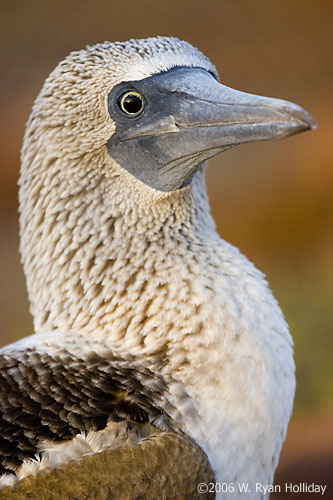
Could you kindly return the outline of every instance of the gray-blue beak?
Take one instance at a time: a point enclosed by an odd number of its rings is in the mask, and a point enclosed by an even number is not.
[[[116,131],[110,139],[107,146],[110,156],[132,174],[150,186],[163,191],[175,190],[184,186],[189,182],[194,172],[201,163],[216,154],[236,145],[253,141],[280,139],[306,130],[316,128],[315,122],[309,113],[295,104],[283,100],[258,96],[238,91],[220,84],[209,72],[199,68],[180,67],[139,81],[122,83],[113,89],[109,97],[109,110],[112,118],[116,123]],[[126,115],[120,107],[119,101],[126,92],[133,92],[142,97],[143,107],[137,115]]]

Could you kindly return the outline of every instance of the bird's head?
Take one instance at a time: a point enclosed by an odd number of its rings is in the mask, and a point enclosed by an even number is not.
[[[233,146],[253,141],[279,139],[315,127],[315,122],[307,112],[298,106],[286,101],[249,94],[232,89],[221,84],[215,68],[205,56],[191,45],[175,38],[158,37],[145,40],[132,40],[122,43],[103,43],[72,54],[56,68],[47,80],[36,102],[26,135],[30,144],[34,137],[39,147],[48,149],[48,158],[65,157],[69,160],[89,155],[107,154],[118,174],[129,174],[155,190],[166,192],[173,191],[190,184],[193,175],[205,160]]]

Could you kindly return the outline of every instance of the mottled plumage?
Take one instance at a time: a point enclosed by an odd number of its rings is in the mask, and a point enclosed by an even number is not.
[[[124,420],[140,429],[140,424],[157,421],[165,430],[174,428],[169,422],[163,411],[164,394],[167,389],[165,382],[153,373],[137,364],[135,360],[127,356],[125,360],[116,355],[102,342],[96,342],[78,333],[74,336],[66,333],[54,335],[38,334],[13,345],[13,348],[0,355],[0,403],[2,411],[0,418],[0,451],[2,459],[2,472],[16,469],[25,458],[34,458],[40,442],[44,440],[59,442],[70,439],[79,433],[104,429],[108,422],[119,422]]]
[[[292,408],[295,383],[291,336],[282,314],[264,278],[241,253],[218,236],[210,212],[204,180],[204,160],[239,143],[283,137],[313,127],[313,120],[304,110],[290,103],[237,92],[219,84],[216,69],[197,49],[176,39],[159,37],[122,43],[103,43],[69,55],[48,77],[33,107],[24,139],[20,185],[21,251],[36,332],[34,336],[0,351],[2,394],[0,402],[3,411],[0,448],[3,468],[13,468],[46,444],[42,440],[67,440],[77,433],[102,430],[109,423],[125,420],[138,437],[146,421],[158,428],[186,434],[205,450],[219,482],[271,484]],[[127,94],[132,99],[127,116],[120,103]],[[254,490],[247,498],[259,498]]]

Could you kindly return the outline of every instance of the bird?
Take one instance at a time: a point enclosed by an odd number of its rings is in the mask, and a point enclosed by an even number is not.
[[[122,42],[103,42],[71,53],[49,74],[35,102],[24,134],[19,185],[20,247],[35,333],[0,350],[0,463],[5,485],[20,480],[40,468],[44,458],[51,468],[82,455],[88,446],[97,451],[124,442],[139,443],[150,433],[149,426],[162,432],[186,436],[203,450],[215,475],[216,485],[227,485],[227,491],[216,490],[216,498],[269,498],[256,485],[271,485],[292,410],[295,387],[295,370],[292,340],[287,324],[264,276],[241,252],[218,235],[210,210],[205,182],[206,160],[233,147],[249,142],[281,139],[317,127],[310,113],[292,102],[245,93],[223,85],[213,63],[195,47],[177,38],[159,36]],[[238,489],[241,484],[247,485],[246,494]]]

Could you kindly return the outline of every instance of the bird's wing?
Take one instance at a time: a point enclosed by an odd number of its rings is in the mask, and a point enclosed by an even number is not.
[[[160,432],[134,445],[125,444],[107,449],[99,453],[89,454],[61,465],[56,468],[45,468],[36,475],[32,474],[22,479],[11,487],[2,487],[0,494],[1,500],[25,500],[30,497],[36,500],[67,500],[74,499],[78,500],[95,499],[113,499],[122,500],[137,499],[154,500],[158,499],[171,500],[211,500],[215,498],[214,487],[214,474],[209,464],[207,457],[198,445],[183,435],[166,432]]]
[[[173,428],[162,408],[163,394],[165,390],[165,382],[158,376],[129,357],[122,357],[99,342],[92,341],[90,337],[73,332],[69,333],[35,334],[0,350],[0,447],[1,473],[17,469],[24,459],[34,457],[42,440],[65,441],[80,433],[105,428],[108,422],[126,421],[133,426],[158,421],[161,427]]]

